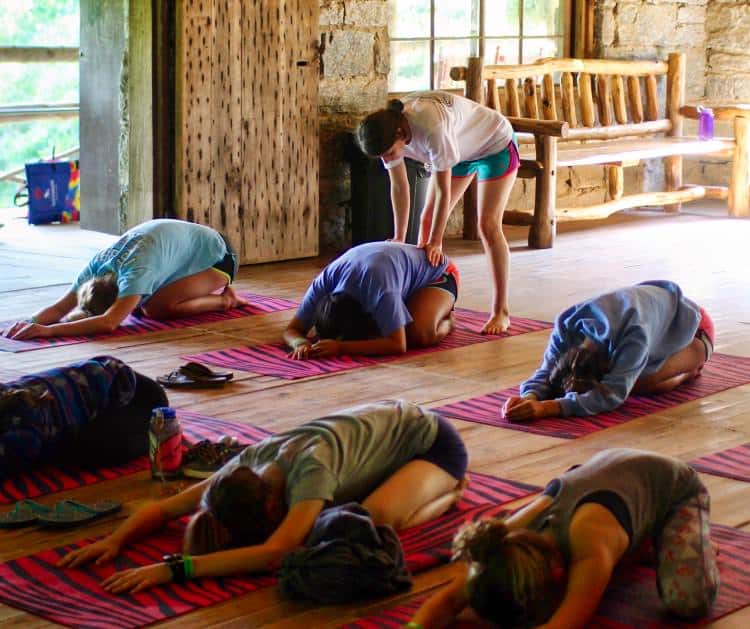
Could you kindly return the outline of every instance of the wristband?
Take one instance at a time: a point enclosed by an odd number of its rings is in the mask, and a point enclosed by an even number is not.
[[[172,574],[172,578],[173,582],[180,584],[185,582],[186,575],[184,559],[182,555],[178,554],[169,554],[163,556],[163,560],[169,568]]]
[[[36,316],[31,316],[29,320],[30,323],[34,324],[38,324],[38,320]]]
[[[184,566],[184,570],[185,578],[189,579],[193,578],[194,574],[194,567],[193,560],[191,556],[183,553],[182,557]]]
[[[296,349],[301,346],[307,344],[309,344],[309,340],[305,338],[296,338],[292,343],[292,349]]]
[[[404,627],[406,628],[404,629],[423,629],[422,625],[419,623],[413,621],[409,621]]]

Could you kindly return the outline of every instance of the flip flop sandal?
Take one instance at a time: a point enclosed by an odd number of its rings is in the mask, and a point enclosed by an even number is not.
[[[228,381],[226,379],[214,380],[212,381],[204,379],[196,379],[183,373],[178,369],[166,375],[157,377],[156,382],[167,388],[202,388],[221,387]]]
[[[38,515],[37,519],[40,525],[53,527],[56,526],[68,526],[82,524],[119,511],[122,507],[121,503],[107,501],[103,501],[91,504],[82,503],[71,500],[63,500],[55,505],[55,508],[48,513]]]
[[[179,367],[179,371],[184,374],[197,380],[207,379],[211,381],[221,379],[228,381],[232,379],[234,374],[230,371],[213,370],[207,366],[194,361],[191,361]]]
[[[52,512],[53,508],[28,499],[24,499],[15,503],[14,508],[8,512],[0,513],[0,528],[13,528],[27,526],[38,523],[38,517],[43,514],[45,515]]]

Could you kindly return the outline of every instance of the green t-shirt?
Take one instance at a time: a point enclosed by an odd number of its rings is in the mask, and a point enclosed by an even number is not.
[[[384,481],[407,462],[429,450],[437,436],[437,415],[415,404],[399,400],[387,400],[343,410],[336,414],[315,419],[291,430],[270,437],[245,449],[230,465],[245,464],[256,469],[274,461],[281,467],[286,477],[286,496],[288,508],[303,500],[320,499],[332,504],[341,504],[351,501],[362,501]]]

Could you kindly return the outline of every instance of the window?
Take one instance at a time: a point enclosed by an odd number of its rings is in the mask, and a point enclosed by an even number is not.
[[[79,71],[77,61],[56,63],[44,62],[27,62],[9,61],[3,54],[4,48],[45,47],[79,47],[79,0],[16,0],[4,2],[0,0],[3,28],[0,34],[0,84],[4,88],[0,100],[0,108],[6,109],[21,105],[41,105],[57,103],[74,104],[79,101]],[[58,155],[79,145],[79,119],[39,119],[4,121],[0,118],[0,175],[22,167],[24,163],[50,158],[54,149]],[[6,208],[12,205],[14,194],[19,184],[9,179],[0,180],[0,208]]]
[[[459,86],[449,78],[450,67],[465,64],[468,56],[482,56],[486,64],[505,64],[528,63],[543,57],[563,56],[566,52],[565,27],[569,2],[565,0],[391,0],[390,36],[391,69],[389,76],[389,90],[395,92],[402,92],[431,89],[451,89]]]

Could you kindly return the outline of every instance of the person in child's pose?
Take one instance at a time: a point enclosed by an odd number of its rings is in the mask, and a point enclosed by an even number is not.
[[[704,309],[685,297],[677,284],[667,281],[651,281],[604,294],[572,306],[558,315],[541,365],[534,375],[521,385],[519,397],[512,397],[505,402],[504,413],[509,421],[524,421],[550,416],[584,416],[612,410],[622,404],[630,393],[643,394],[667,392],[698,375],[714,350],[714,324]]]
[[[463,570],[447,588],[430,599],[419,609],[409,626],[430,629],[447,625],[467,605],[480,616],[503,627],[538,627],[565,629],[585,627],[597,609],[617,562],[629,555],[637,557],[641,544],[651,542],[656,554],[657,591],[668,610],[680,617],[691,618],[706,615],[714,601],[720,581],[709,532],[710,497],[695,471],[682,461],[647,451],[628,449],[612,449],[599,452],[583,465],[575,466],[548,484],[541,496],[506,520],[486,520],[464,526],[454,540],[455,555],[466,561]]]
[[[442,242],[449,215],[476,175],[478,182],[478,218],[480,235],[486,254],[493,283],[491,315],[481,332],[495,335],[509,328],[508,288],[510,265],[510,251],[502,230],[502,216],[515,180],[520,162],[517,145],[510,122],[498,112],[466,98],[440,91],[411,94],[402,101],[391,99],[387,108],[372,113],[361,122],[357,130],[357,141],[365,154],[381,158],[389,174],[395,227],[394,240],[404,241],[408,224],[410,196],[406,167],[402,158],[407,157],[429,164],[433,171],[424,208],[421,215],[418,245],[424,248],[431,263],[436,266],[442,259]]]
[[[226,310],[246,303],[237,297],[230,285],[236,275],[238,263],[236,254],[222,235],[209,227],[173,219],[158,219],[146,222],[129,230],[113,245],[97,253],[78,275],[68,292],[55,303],[35,313],[29,321],[19,321],[2,332],[7,337],[20,340],[41,337],[94,334],[112,332],[138,307],[146,316],[161,320],[198,315],[206,312]]]
[[[147,431],[152,408],[169,404],[164,391],[156,382],[136,372],[119,360],[110,356],[100,356],[75,363],[24,376],[10,382],[0,384],[0,481],[44,464],[59,463],[81,467],[121,464],[147,453]]]
[[[374,242],[353,247],[326,267],[314,280],[308,289],[299,308],[284,333],[284,340],[291,349],[290,357],[302,359],[351,354],[378,355],[402,353],[409,347],[426,347],[438,344],[453,328],[453,308],[458,292],[459,277],[457,268],[445,257],[436,267],[429,263],[422,250],[413,245],[394,242]],[[314,327],[319,340],[313,343],[306,335]]]
[[[208,479],[172,497],[150,504],[139,510],[107,538],[66,555],[58,565],[74,567],[95,559],[97,564],[114,559],[125,545],[161,528],[169,521],[197,510],[185,531],[183,564],[190,564],[188,577],[221,576],[270,570],[277,566],[285,554],[303,542],[324,507],[360,500],[377,524],[387,524],[398,530],[423,523],[442,514],[461,498],[468,458],[460,435],[451,424],[434,413],[405,401],[387,400],[345,410],[307,422],[293,429],[267,438],[247,448]],[[116,573],[103,582],[106,590],[116,593],[135,592],[173,579],[173,572],[167,564],[161,563]]]

